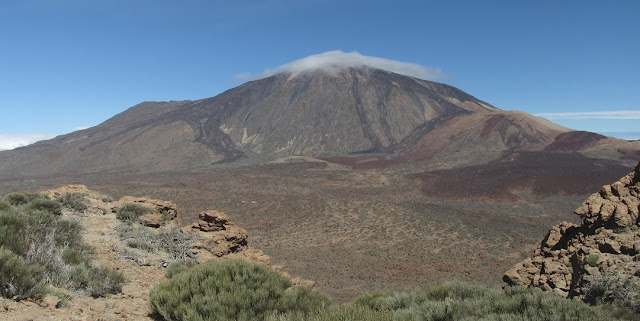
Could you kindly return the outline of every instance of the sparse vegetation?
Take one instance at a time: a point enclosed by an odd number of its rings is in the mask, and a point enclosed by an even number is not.
[[[153,210],[147,207],[138,204],[130,203],[131,204],[126,204],[121,207],[118,210],[116,214],[116,218],[122,221],[130,223],[132,222],[136,222],[140,216],[152,212]]]
[[[164,251],[170,254],[171,258],[177,260],[182,260],[193,259],[193,255],[190,250],[190,245],[194,242],[198,240],[197,236],[193,234],[184,233],[175,227],[165,227],[156,231],[127,224],[121,224],[118,228],[119,237],[126,242],[129,247],[143,250],[152,253],[157,253],[160,251]]]
[[[169,264],[166,269],[165,272],[165,277],[170,278],[177,274],[187,270],[199,264],[198,263],[198,262],[194,260],[181,260],[179,261],[175,261]]]
[[[79,212],[83,211],[87,209],[87,204],[85,200],[86,194],[74,192],[75,193],[67,193],[57,196],[56,200],[62,204],[62,206],[70,209]]]
[[[636,316],[626,311],[610,307],[605,308],[591,307],[584,303],[570,300],[534,289],[511,287],[504,290],[494,289],[457,282],[451,282],[424,290],[410,290],[402,292],[374,293],[361,296],[351,303],[336,307],[318,310],[307,317],[303,317],[295,312],[271,316],[268,320],[274,321],[303,320],[311,321],[330,320],[370,320],[374,321],[407,320],[561,320],[574,320],[637,320]]]
[[[595,254],[590,254],[585,260],[585,264],[590,265],[588,266],[594,267],[596,266],[599,259],[599,255]]]
[[[170,279],[155,286],[150,292],[150,301],[152,313],[165,320],[264,320],[268,315],[278,312],[298,311],[303,312],[313,311],[328,305],[329,301],[327,297],[318,292],[306,289],[297,289],[293,291],[287,291],[291,286],[291,282],[286,278],[263,266],[240,260],[217,260],[201,264],[175,275]]]
[[[78,222],[62,218],[60,202],[28,193],[13,193],[4,197],[9,200],[4,204],[15,204],[0,210],[0,248],[2,252],[0,275],[2,291],[0,295],[14,299],[23,299],[27,298],[38,299],[47,291],[47,285],[84,290],[95,296],[100,296],[120,290],[124,278],[120,273],[104,267],[96,267],[92,265],[93,249],[82,242],[82,227]]]
[[[614,304],[618,306],[622,306],[628,308],[636,313],[640,313],[640,280],[637,276],[625,275],[618,275],[604,274],[594,278],[585,289],[585,300],[590,303],[599,305],[608,304]]]
[[[60,256],[63,262],[68,265],[76,265],[81,263],[82,261],[79,251],[72,249],[67,247],[63,249]]]
[[[7,298],[18,300],[29,298],[38,299],[42,297],[46,292],[46,288],[43,282],[43,275],[44,269],[41,265],[29,263],[22,257],[7,249],[0,247],[0,295]]]
[[[10,204],[8,202],[0,200],[0,212],[7,211],[11,210],[12,208]]]
[[[4,196],[4,200],[8,203],[14,206],[21,206],[26,204],[37,198],[45,198],[47,197],[39,194],[31,193],[14,192],[16,193],[11,193]]]
[[[85,289],[91,296],[96,297],[106,296],[108,294],[120,292],[125,281],[125,277],[120,273],[108,267],[102,266],[97,267],[84,264],[76,265],[70,270],[70,279],[75,289]]]
[[[51,214],[56,215],[62,215],[61,207],[60,203],[57,201],[41,198],[34,199],[25,206],[25,210],[38,211],[45,211]]]

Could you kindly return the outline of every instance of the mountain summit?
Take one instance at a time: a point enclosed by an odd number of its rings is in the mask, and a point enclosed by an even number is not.
[[[309,56],[280,66],[272,70],[268,70],[257,76],[256,79],[265,78],[280,73],[291,73],[296,74],[321,70],[330,73],[337,73],[349,68],[367,68],[378,69],[398,74],[426,80],[432,80],[440,78],[443,76],[439,70],[427,68],[418,64],[402,62],[378,57],[364,56],[357,52],[350,52],[346,53],[339,50],[335,50]]]
[[[243,160],[261,161],[294,155],[329,158],[348,155],[403,162],[436,161],[446,167],[482,163],[499,158],[506,152],[517,150],[538,151],[553,145],[558,137],[563,137],[569,150],[582,141],[584,135],[525,113],[503,111],[454,87],[372,67],[382,64],[385,60],[364,63],[357,57],[335,68],[326,68],[326,64],[334,60],[322,56],[309,60],[303,60],[284,65],[278,73],[246,83],[212,98],[193,101],[165,102],[145,102],[130,108],[97,126],[14,150],[0,152],[0,176],[37,175],[64,172],[87,172],[121,169],[140,171],[171,170],[200,167]],[[591,146],[609,138],[597,137],[586,145]]]

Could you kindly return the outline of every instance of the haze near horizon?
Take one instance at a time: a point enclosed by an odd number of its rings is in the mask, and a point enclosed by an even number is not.
[[[635,17],[640,5],[633,1],[611,3],[555,2],[488,4],[461,1],[443,4],[427,4],[411,1],[399,4],[354,1],[346,4],[335,1],[252,1],[239,4],[216,4],[200,1],[179,5],[140,1],[10,1],[0,4],[1,37],[9,50],[1,52],[2,70],[0,101],[6,119],[12,119],[0,131],[0,149],[8,149],[95,125],[142,101],[192,100],[214,96],[247,80],[279,71],[299,68],[301,64],[340,53],[340,61],[365,60],[396,72],[449,84],[505,110],[520,110],[549,119],[566,127],[596,132],[627,139],[638,139],[639,110],[634,93],[640,91],[637,75],[640,67],[635,55],[640,47],[634,38],[640,24]]]

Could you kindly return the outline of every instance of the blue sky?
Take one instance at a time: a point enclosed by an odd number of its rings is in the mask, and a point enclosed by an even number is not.
[[[640,138],[640,104],[637,97],[640,92],[640,1],[389,1],[277,0],[255,1],[59,0],[2,0],[0,4],[0,105],[4,120],[0,130],[0,149],[95,125],[142,101],[197,99],[214,96],[241,83],[242,75],[254,75],[307,56],[335,50],[413,63],[442,72],[443,76],[434,80],[455,86],[502,109],[542,114],[556,122],[575,129],[609,133],[626,138]]]

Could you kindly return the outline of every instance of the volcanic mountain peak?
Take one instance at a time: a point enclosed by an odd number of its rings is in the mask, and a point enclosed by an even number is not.
[[[137,171],[176,170],[202,167],[221,162],[232,162],[242,159],[261,162],[289,156],[328,157],[354,155],[403,163],[429,161],[446,167],[484,163],[502,157],[505,152],[521,150],[533,151],[542,150],[554,142],[557,136],[570,130],[521,112],[505,112],[454,87],[396,73],[409,67],[400,63],[353,53],[329,52],[285,65],[271,76],[248,82],[214,97],[200,100],[156,103],[146,102],[135,106],[95,127],[65,135],[13,151],[0,152],[0,176],[34,175],[70,171],[96,171],[122,169]],[[564,138],[561,150],[572,150],[574,140],[583,142],[580,148],[588,148],[597,143],[607,150],[614,148],[627,154],[636,152],[638,146],[607,145],[607,140],[592,141],[572,136]],[[598,149],[593,151],[595,156],[617,157],[602,152]]]
[[[280,66],[272,70],[267,70],[256,78],[265,78],[280,73],[289,73],[294,75],[321,70],[331,74],[335,74],[349,68],[355,68],[362,69],[367,68],[378,69],[402,75],[423,79],[434,79],[441,78],[443,75],[440,70],[425,67],[418,64],[402,62],[378,57],[366,56],[356,52],[344,52],[339,50],[335,50],[309,56]]]

